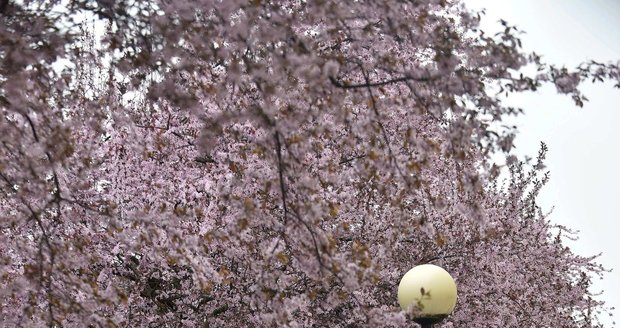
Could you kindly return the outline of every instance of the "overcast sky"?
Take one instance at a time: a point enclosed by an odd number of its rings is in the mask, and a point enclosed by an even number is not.
[[[517,154],[535,157],[541,140],[549,146],[547,166],[551,173],[551,181],[542,192],[540,202],[544,210],[554,209],[550,220],[580,230],[580,240],[568,244],[579,255],[594,255],[602,252],[599,262],[614,271],[595,284],[595,290],[606,290],[602,298],[611,306],[620,308],[620,257],[616,253],[618,246],[620,191],[620,89],[614,89],[612,84],[585,85],[583,92],[591,100],[581,109],[574,106],[570,97],[557,95],[553,87],[544,88],[538,92],[514,97],[509,101],[524,108],[526,114],[516,121],[520,131],[516,140]],[[522,38],[525,50],[534,50],[548,62],[573,67],[584,61],[591,59],[607,62],[620,60],[620,0],[465,0],[466,4],[472,8],[487,8],[487,14],[482,28],[498,30],[497,19],[502,18],[527,32]],[[604,318],[606,326],[612,326],[612,321],[620,322],[620,311],[614,310],[614,318]]]

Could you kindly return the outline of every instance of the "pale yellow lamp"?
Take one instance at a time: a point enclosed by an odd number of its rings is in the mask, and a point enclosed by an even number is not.
[[[456,304],[457,296],[457,290],[455,282],[449,273],[441,267],[431,264],[424,264],[415,267],[408,271],[401,279],[398,289],[398,301],[402,309],[408,311],[412,311],[414,315],[414,321],[422,325],[422,327],[432,327],[432,325],[439,322],[452,313]]]

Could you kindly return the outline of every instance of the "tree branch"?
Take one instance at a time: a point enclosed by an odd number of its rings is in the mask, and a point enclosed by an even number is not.
[[[345,82],[344,83],[339,81],[333,76],[329,76],[329,79],[333,85],[339,88],[346,89],[350,89],[367,88],[383,86],[390,84],[408,81],[427,82],[438,79],[436,76],[425,78],[420,78],[412,76],[407,74],[401,77],[391,79],[383,81],[375,82],[370,82],[367,78],[365,83],[357,84],[349,84]]]

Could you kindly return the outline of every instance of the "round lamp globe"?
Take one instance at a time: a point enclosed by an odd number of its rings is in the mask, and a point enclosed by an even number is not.
[[[457,299],[457,290],[455,282],[449,273],[441,267],[431,264],[424,264],[415,267],[408,271],[402,278],[398,287],[398,300],[400,307],[404,310],[410,311],[412,307],[419,311],[417,315],[422,318],[426,317],[433,318],[442,318],[453,312]]]

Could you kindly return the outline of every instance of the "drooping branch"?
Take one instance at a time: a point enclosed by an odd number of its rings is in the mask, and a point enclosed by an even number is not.
[[[288,218],[288,208],[287,204],[286,191],[287,193],[284,177],[284,167],[282,157],[282,148],[280,140],[280,134],[277,130],[274,135],[276,147],[278,173],[280,190],[283,209],[283,213],[284,225],[286,225]]]

